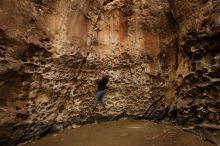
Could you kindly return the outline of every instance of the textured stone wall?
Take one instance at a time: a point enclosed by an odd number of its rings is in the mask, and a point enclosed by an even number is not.
[[[80,124],[97,120],[111,120],[126,116],[142,119],[166,120],[185,125],[210,126],[215,129],[219,126],[219,49],[219,5],[217,1],[196,1],[138,0],[24,0],[19,1],[11,0],[1,0],[0,5],[0,118],[0,144],[5,145],[12,145],[27,140],[33,139],[75,123]],[[107,109],[103,109],[99,104],[94,112],[91,107],[96,91],[96,80],[106,73],[110,75],[110,80],[105,98]]]
[[[220,12],[219,14],[220,7],[218,1],[196,1],[183,3],[182,1],[171,1],[173,10],[173,12],[179,24],[179,45],[180,49],[179,64],[176,75],[177,91],[176,105],[178,110],[179,110],[178,114],[181,118],[178,119],[181,121],[187,120],[187,123],[200,123],[204,122],[213,123],[219,124],[220,121],[219,116],[219,69],[220,69],[219,62],[220,55],[219,57],[220,48],[219,50],[220,30]]]
[[[204,139],[206,139],[208,134],[212,134],[211,138],[216,142],[219,143],[219,131],[213,132],[213,129],[220,130],[220,108],[219,104],[220,100],[220,51],[220,3],[217,1],[184,1],[176,0],[178,1],[169,0],[173,14],[179,25],[179,48],[178,67],[176,73],[174,86],[175,85],[176,94],[171,107],[169,107],[171,119],[176,123],[193,126],[198,132],[202,129],[210,130],[203,133]]]

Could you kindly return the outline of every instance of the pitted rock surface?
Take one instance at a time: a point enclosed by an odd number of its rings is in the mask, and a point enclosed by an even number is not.
[[[220,5],[218,1],[212,0],[195,0],[191,1],[171,0],[85,0],[24,0],[20,1],[10,0],[1,0],[0,5],[0,115],[0,145],[15,145],[24,141],[38,138],[48,133],[62,129],[74,123],[81,124],[93,122],[96,120],[105,121],[117,119],[123,117],[132,117],[138,119],[162,120],[185,126],[193,126],[206,139],[218,142],[220,119],[219,95],[220,85],[220,66],[219,44],[220,38]],[[105,101],[108,109],[103,109],[100,105],[94,112],[91,107],[96,91],[96,80],[101,78],[104,73],[110,75]],[[216,131],[210,133],[210,129]]]

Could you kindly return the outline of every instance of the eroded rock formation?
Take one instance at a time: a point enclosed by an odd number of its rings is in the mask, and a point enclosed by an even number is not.
[[[80,124],[97,120],[110,120],[126,116],[142,119],[164,120],[187,126],[195,126],[198,130],[210,128],[215,130],[217,136],[219,127],[219,104],[220,100],[219,93],[219,76],[220,72],[219,61],[219,51],[220,5],[217,0],[195,0],[191,1],[171,0],[67,0],[24,0],[20,1],[10,0],[1,0],[0,5],[0,115],[0,144],[5,145],[13,145],[28,140],[33,139],[74,123]],[[99,78],[106,73],[111,76],[105,100],[108,106],[107,110],[100,107],[94,112],[90,105],[94,99],[96,88],[95,80]],[[217,138],[208,137],[208,139],[217,141]]]

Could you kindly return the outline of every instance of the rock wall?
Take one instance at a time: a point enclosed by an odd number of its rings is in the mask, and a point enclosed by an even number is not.
[[[111,120],[123,117],[133,117],[139,119],[167,120],[178,124],[207,126],[207,122],[219,127],[219,74],[219,10],[219,5],[217,1],[202,1],[196,0],[192,1],[142,0],[33,0],[17,1],[13,0],[1,0],[0,5],[0,110],[0,145],[13,145],[28,140],[38,138],[46,134],[63,128],[74,123],[82,124],[96,120]],[[104,73],[111,76],[105,100],[108,106],[106,110],[99,106],[94,112],[91,107],[96,91],[96,79],[100,79]]]
[[[173,121],[178,124],[194,126],[196,130],[201,131],[201,129],[211,130],[208,132],[202,134],[207,138],[207,135],[211,133],[218,137],[211,138],[219,144],[219,131],[213,132],[213,129],[220,130],[220,109],[219,105],[220,99],[220,50],[220,3],[217,1],[182,1],[178,0],[176,1],[170,0],[170,5],[173,13],[179,25],[179,49],[180,51],[178,59],[178,67],[176,73],[174,86],[175,85],[176,94],[171,107],[169,107],[170,115]]]
[[[218,12],[220,7],[219,8],[219,3],[210,1],[195,1],[194,3],[190,2],[185,4],[179,1],[172,1],[172,4],[175,5],[173,9],[179,24],[179,40],[180,54],[178,59],[179,63],[176,76],[176,81],[178,86],[176,90],[178,91],[176,96],[177,101],[175,101],[178,109],[182,109],[188,111],[181,114],[185,113],[187,117],[195,116],[202,120],[210,120],[213,122],[218,123],[219,119],[218,118],[219,113],[218,109],[219,95],[219,69],[220,58],[219,54],[220,50],[219,48],[220,32],[220,16]],[[196,109],[195,111],[191,112],[187,110],[189,106],[192,110]],[[183,114],[183,119],[186,118]],[[205,115],[209,117],[204,118]]]

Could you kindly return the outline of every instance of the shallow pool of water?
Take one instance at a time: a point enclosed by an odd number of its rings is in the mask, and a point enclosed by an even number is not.
[[[125,121],[118,121],[87,125],[74,129],[65,129],[64,131],[44,137],[34,142],[28,144],[25,146],[213,146],[213,144],[203,141],[198,137],[190,133],[174,127],[162,124],[155,123],[147,121],[134,121],[127,120]]]

